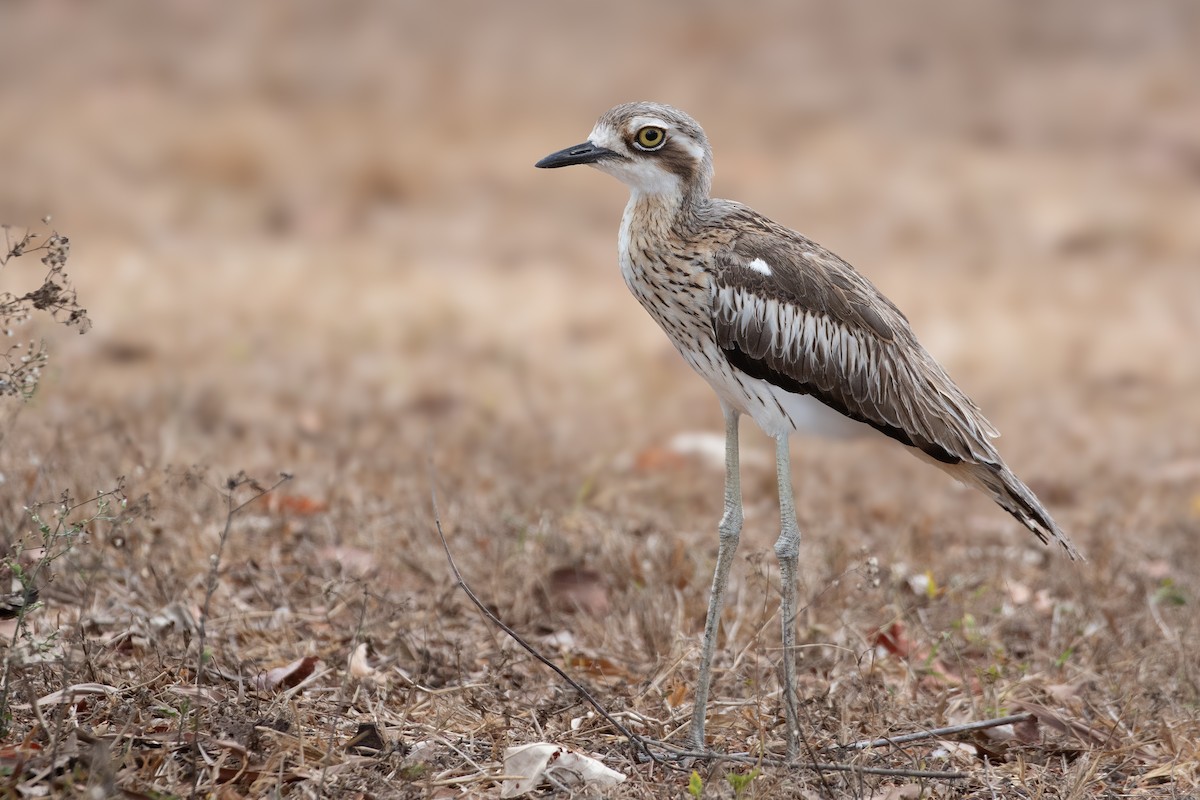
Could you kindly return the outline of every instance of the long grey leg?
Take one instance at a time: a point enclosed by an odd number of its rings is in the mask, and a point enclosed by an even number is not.
[[[726,428],[726,473],[723,516],[719,524],[719,551],[710,596],[702,647],[699,674],[696,687],[690,736],[691,744],[700,751],[704,749],[705,714],[711,679],[711,667],[729,574],[740,537],[743,521],[743,512],[740,483],[739,466],[738,412],[722,404]]]
[[[781,585],[781,603],[780,610],[782,633],[784,687],[784,704],[787,726],[788,756],[793,757],[799,753],[799,724],[797,711],[795,670],[796,576],[800,539],[791,480],[789,442],[787,434],[778,437],[776,444],[777,475],[781,517],[781,533],[774,547],[780,565]]]

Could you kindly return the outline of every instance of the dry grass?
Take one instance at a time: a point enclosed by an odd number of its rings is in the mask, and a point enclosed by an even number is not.
[[[717,188],[817,237],[857,264],[908,312],[920,336],[1006,433],[1000,448],[1090,559],[1070,565],[981,498],[883,443],[797,439],[793,447],[803,540],[800,670],[808,743],[828,761],[965,772],[958,782],[834,775],[764,765],[743,797],[1189,797],[1199,788],[1200,362],[1200,162],[1195,10],[1183,3],[929,4],[902,12],[875,4],[761,4],[748,9],[618,3],[578,21],[554,3],[483,4],[437,13],[417,5],[280,6],[15,6],[0,32],[0,71],[32,77],[4,85],[0,113],[0,218],[20,224],[50,213],[73,241],[72,276],[95,327],[85,338],[46,329],[54,359],[34,403],[4,410],[0,526],[28,568],[42,559],[41,606],[5,634],[7,710],[0,766],[4,796],[498,796],[504,748],[545,739],[595,754],[630,777],[614,797],[685,796],[691,771],[638,763],[606,723],[474,610],[454,585],[433,528],[430,499],[435,474],[447,533],[465,578],[501,617],[575,676],[637,733],[678,742],[688,714],[721,503],[719,465],[670,448],[677,434],[721,430],[717,404],[625,293],[611,261],[622,187],[589,172],[547,175],[530,169],[537,157],[579,139],[608,104],[644,96],[676,103],[705,122],[717,150]],[[747,520],[720,643],[708,733],[716,750],[781,753],[773,479],[768,442],[744,430]],[[119,486],[128,508],[116,504],[48,553],[24,506]],[[1039,715],[1014,738],[968,737],[851,754],[826,747],[1023,711]],[[696,765],[706,797],[731,797],[743,764]],[[229,516],[257,490],[226,481],[243,470],[266,488],[285,470],[295,478]]]

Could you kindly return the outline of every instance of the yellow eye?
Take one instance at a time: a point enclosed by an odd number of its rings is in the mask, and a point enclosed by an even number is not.
[[[648,126],[640,129],[635,136],[635,142],[638,147],[647,150],[655,150],[661,147],[665,142],[665,129],[658,127]]]

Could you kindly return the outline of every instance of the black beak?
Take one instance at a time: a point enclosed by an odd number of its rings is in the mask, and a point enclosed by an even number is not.
[[[590,142],[586,142],[551,154],[536,163],[535,168],[556,168],[574,165],[589,164],[617,155],[615,152],[595,145]]]

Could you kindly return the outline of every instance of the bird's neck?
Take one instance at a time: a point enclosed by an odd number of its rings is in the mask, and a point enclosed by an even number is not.
[[[634,189],[626,207],[622,223],[623,232],[646,238],[665,238],[688,228],[695,218],[704,202],[688,194],[676,192],[666,193],[649,193]]]
[[[664,261],[654,255],[675,251],[684,251],[688,242],[699,227],[699,218],[703,207],[687,202],[683,197],[639,192],[635,190],[631,195],[623,216],[618,238],[620,267],[626,284],[652,315],[657,317],[657,311],[650,300],[650,287],[657,285],[663,278]]]

